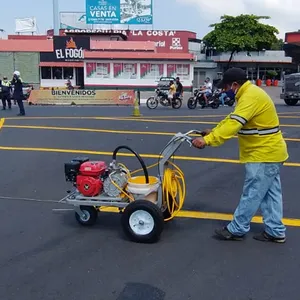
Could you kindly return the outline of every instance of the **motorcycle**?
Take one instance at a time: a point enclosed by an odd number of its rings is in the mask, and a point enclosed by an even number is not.
[[[156,97],[151,97],[147,100],[146,104],[149,109],[155,109],[159,106],[157,105],[160,104],[165,107],[172,106],[173,109],[177,109],[181,108],[182,104],[182,99],[179,97],[173,97],[173,99],[171,100],[169,99],[168,94],[166,91],[163,91],[159,89],[157,89],[155,90],[156,94]]]
[[[197,88],[194,92],[194,96],[189,99],[187,103],[188,108],[191,109],[195,109],[197,106],[198,103],[200,105],[202,109],[206,107],[211,107],[212,109],[216,109],[219,107],[220,103],[219,96],[220,98],[220,93],[218,90],[214,90],[211,95],[210,95],[207,97],[208,101],[208,105],[206,102],[204,98],[204,94],[198,89]]]
[[[234,93],[230,92],[225,93],[227,94],[227,95],[224,100],[224,105],[226,105],[230,107],[232,107],[234,105],[235,101],[235,97]],[[222,104],[221,97],[220,98],[220,104]],[[220,97],[222,94],[223,93],[220,93]]]

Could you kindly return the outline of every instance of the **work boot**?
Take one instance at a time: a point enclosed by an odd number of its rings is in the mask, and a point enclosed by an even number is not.
[[[244,236],[240,236],[234,235],[228,231],[227,227],[223,227],[223,228],[215,230],[215,233],[218,239],[232,241],[242,241],[244,238]]]
[[[284,237],[274,237],[265,232],[262,233],[253,237],[255,240],[263,242],[269,242],[280,243],[284,243],[286,242],[286,238]]]

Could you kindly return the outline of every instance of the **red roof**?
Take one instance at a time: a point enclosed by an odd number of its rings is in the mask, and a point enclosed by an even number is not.
[[[155,42],[143,41],[144,42],[137,41],[139,42],[133,41],[99,41],[91,40],[91,41],[90,45],[92,50],[96,50],[117,51],[152,51],[152,52],[156,51],[156,49]]]
[[[0,51],[3,52],[52,52],[53,50],[53,40],[0,40]]]
[[[46,35],[8,35],[8,39],[11,40],[47,40],[48,38],[48,36]]]
[[[149,60],[147,59],[154,60],[194,60],[194,55],[190,53],[161,53],[139,52],[110,52],[102,51],[104,52],[96,51],[85,51],[84,53],[85,59],[136,59]]]

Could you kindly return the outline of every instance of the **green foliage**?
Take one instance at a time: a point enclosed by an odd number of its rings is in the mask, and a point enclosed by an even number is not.
[[[283,39],[276,39],[278,40],[274,43],[273,44],[271,48],[271,50],[283,50],[284,44],[284,43]]]
[[[246,51],[259,51],[265,49],[271,49],[272,45],[276,44],[278,40],[276,36],[279,32],[275,27],[261,23],[260,20],[271,19],[267,16],[245,15],[241,15],[236,17],[227,15],[222,16],[220,23],[209,25],[214,29],[203,38],[205,44],[210,47],[215,47],[220,52],[231,52],[233,56],[234,52]]]
[[[271,78],[275,78],[278,74],[275,70],[269,70],[271,71],[267,71],[267,77]]]

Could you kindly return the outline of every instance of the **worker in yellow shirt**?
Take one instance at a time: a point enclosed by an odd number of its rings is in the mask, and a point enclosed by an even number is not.
[[[176,92],[176,87],[173,80],[171,80],[170,83],[169,87],[168,98],[170,102],[172,101]]]
[[[284,140],[279,124],[279,120],[274,103],[265,91],[249,82],[246,74],[242,69],[236,68],[231,68],[224,73],[223,78],[219,86],[225,87],[234,91],[236,95],[236,106],[234,112],[230,114],[213,129],[205,132],[204,137],[196,138],[193,142],[194,146],[201,149],[207,146],[217,147],[233,137],[237,134],[239,143],[241,163],[245,163],[246,175],[242,195],[238,206],[234,214],[233,220],[226,227],[216,230],[217,237],[227,240],[243,240],[244,236],[249,232],[251,220],[260,207],[262,213],[265,229],[262,234],[253,237],[260,241],[267,241],[279,243],[284,243],[286,239],[285,233],[286,229],[282,222],[283,212],[282,193],[280,177],[280,170],[282,165],[288,158],[287,146]]]

